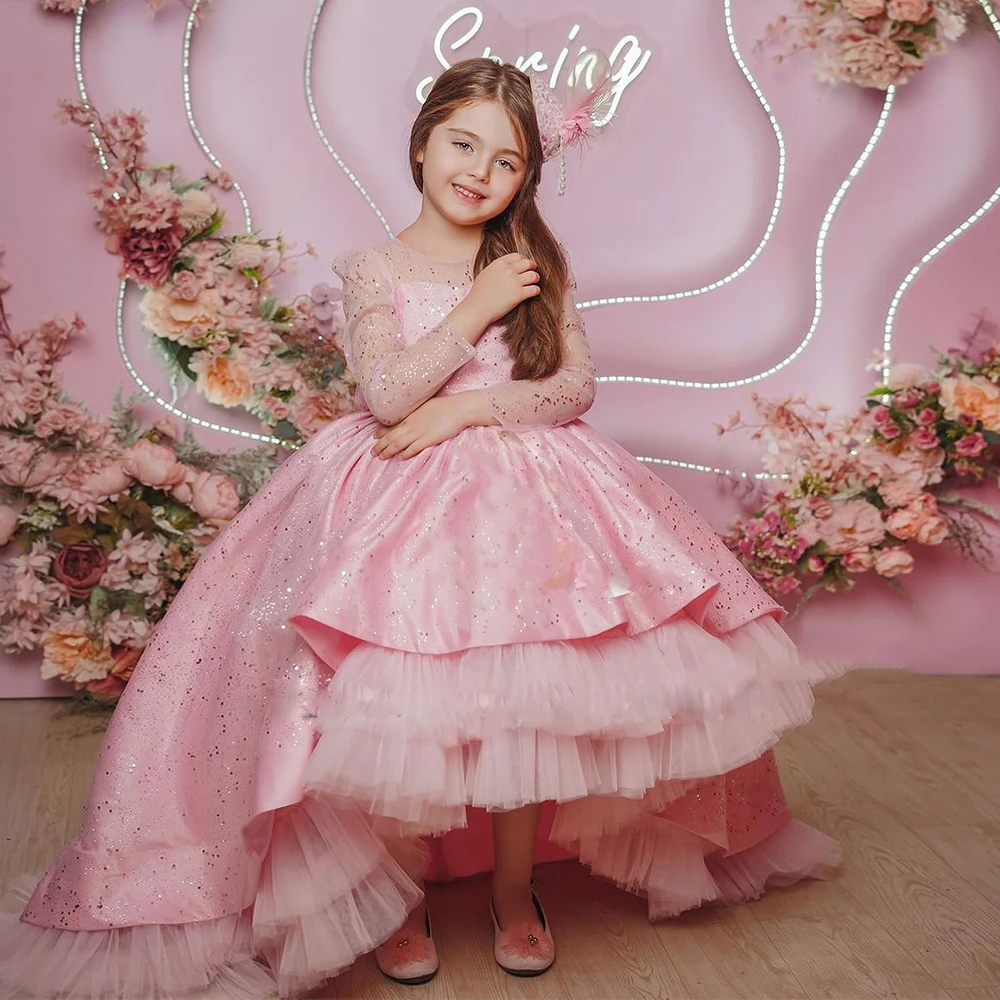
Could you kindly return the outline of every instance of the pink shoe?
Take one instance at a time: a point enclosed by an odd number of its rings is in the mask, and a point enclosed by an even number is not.
[[[429,982],[438,973],[439,961],[435,943],[432,937],[429,910],[425,915],[426,935],[403,930],[399,931],[375,949],[375,957],[378,968],[387,978],[404,985],[419,985]]]
[[[554,941],[540,902],[532,889],[532,901],[539,916],[539,923],[525,923],[504,930],[500,928],[493,901],[491,896],[491,912],[495,931],[494,953],[497,964],[508,974],[520,977],[530,977],[542,974],[553,964],[555,956]]]

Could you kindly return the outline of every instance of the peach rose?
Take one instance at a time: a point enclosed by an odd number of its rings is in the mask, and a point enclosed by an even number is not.
[[[184,478],[186,467],[178,460],[173,450],[165,445],[155,443],[145,438],[141,438],[123,452],[120,459],[122,467],[127,473],[147,486],[158,488],[175,485]]]
[[[847,571],[851,573],[858,573],[865,572],[871,569],[874,565],[875,557],[871,550],[864,549],[847,553],[842,560],[844,566]]]
[[[845,38],[833,45],[817,66],[820,78],[829,81],[846,81],[861,86],[885,90],[890,86],[903,84],[919,70],[922,64],[921,59],[902,50],[892,39],[879,37],[875,35],[866,35],[860,39]]]
[[[894,536],[901,539],[910,539],[916,537],[920,525],[926,520],[925,516],[909,509],[905,508],[893,512],[885,521],[886,528]]]
[[[949,535],[948,523],[942,517],[928,517],[920,525],[917,532],[916,539],[920,544],[929,545],[938,545]]]
[[[929,0],[888,0],[887,9],[888,16],[894,20],[920,24],[926,23],[933,16],[934,10]]]
[[[818,522],[820,537],[826,544],[828,551],[834,554],[845,554],[860,548],[865,548],[876,544],[884,538],[885,528],[879,510],[871,504],[861,500],[854,500],[835,505],[831,516]]]
[[[886,10],[886,4],[885,0],[843,0],[843,5],[848,12],[854,17],[861,19],[865,19],[881,15]]]
[[[103,680],[109,673],[113,662],[109,644],[102,638],[93,638],[89,623],[84,619],[76,619],[56,625],[54,629],[43,636],[42,642],[43,656],[41,671],[43,679],[56,678],[81,684]]]
[[[921,494],[921,486],[914,479],[906,478],[901,478],[886,481],[878,486],[878,491],[885,503],[891,507],[904,507]]]
[[[157,335],[168,340],[198,342],[211,330],[220,325],[220,311],[223,304],[221,296],[215,289],[207,288],[200,291],[195,299],[189,301],[174,297],[162,290],[150,290],[141,298],[140,307],[146,328]]]
[[[141,656],[143,650],[127,647],[123,647],[114,658],[110,673],[125,682],[130,679]]]
[[[984,429],[1000,433],[1000,387],[983,376],[968,376],[960,373],[956,377],[943,379],[941,387],[941,395],[945,416],[950,420],[956,420],[964,413],[982,422]]]
[[[191,486],[191,506],[200,516],[210,523],[219,526],[229,522],[240,510],[240,500],[234,483],[230,478],[219,473],[199,472]]]
[[[0,505],[0,546],[6,545],[10,541],[14,534],[20,513],[15,507],[5,504]]]
[[[243,363],[226,356],[205,351],[198,354],[191,363],[191,369],[197,373],[196,386],[209,402],[227,407],[242,406],[252,395],[253,386],[248,369]]]
[[[882,550],[875,556],[874,571],[883,577],[890,578],[911,572],[914,566],[914,560],[911,554],[902,548],[896,547]]]

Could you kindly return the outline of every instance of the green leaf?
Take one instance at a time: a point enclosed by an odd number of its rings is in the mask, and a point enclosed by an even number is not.
[[[278,301],[276,297],[271,296],[263,299],[259,306],[259,313],[262,318],[272,320],[278,307]]]
[[[262,276],[259,270],[255,268],[247,267],[240,270],[240,273],[249,279],[258,283],[262,281]]]
[[[273,432],[274,436],[283,440],[296,438],[298,434],[297,430],[291,422],[287,420],[280,420],[274,425]]]
[[[90,591],[88,606],[88,613],[93,621],[97,621],[107,612],[109,604],[110,592],[105,588],[100,586],[96,586]]]
[[[938,34],[937,29],[937,23],[935,18],[932,18],[924,24],[911,24],[910,29],[913,33],[926,35],[932,38],[937,38]]]

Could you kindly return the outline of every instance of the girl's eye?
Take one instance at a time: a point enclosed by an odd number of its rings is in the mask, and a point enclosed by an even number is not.
[[[457,147],[465,149],[470,150],[472,149],[471,145],[467,142],[463,141],[457,141],[454,143]]]
[[[496,162],[501,164],[505,169],[513,170],[514,168],[510,162],[506,160],[500,160]]]

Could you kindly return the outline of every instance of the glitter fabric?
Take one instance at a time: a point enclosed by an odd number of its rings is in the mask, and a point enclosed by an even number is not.
[[[577,855],[597,873],[647,897],[651,918],[667,916],[705,902],[751,899],[769,885],[825,873],[838,854],[835,842],[789,817],[770,750],[783,730],[807,720],[820,668],[802,663],[778,621],[782,614],[694,510],[626,451],[579,419],[593,398],[593,374],[581,324],[568,307],[566,364],[548,381],[517,384],[497,326],[470,348],[445,319],[472,282],[469,263],[433,261],[394,241],[339,260],[349,318],[345,347],[358,383],[358,411],[322,429],[282,465],[205,553],[154,632],[109,726],[80,832],[41,876],[10,894],[0,912],[0,997],[180,997],[208,988],[230,998],[307,991],[390,937],[421,898],[417,877],[467,874],[490,867],[487,810],[545,801],[538,861]],[[383,461],[371,455],[374,432],[434,395],[482,389],[505,426],[474,427],[408,461]]]
[[[595,392],[595,375],[582,320],[574,303],[575,282],[571,281],[564,299],[564,362],[558,371],[544,379],[511,381],[512,362],[499,324],[490,325],[473,348],[445,319],[471,288],[473,279],[471,261],[444,261],[426,256],[397,240],[356,254],[340,257],[333,265],[344,284],[344,304],[348,327],[344,342],[347,361],[359,384],[356,409],[366,409],[384,424],[395,424],[432,395],[479,389],[486,393],[490,411],[504,429],[563,425],[581,416],[592,404]]]

